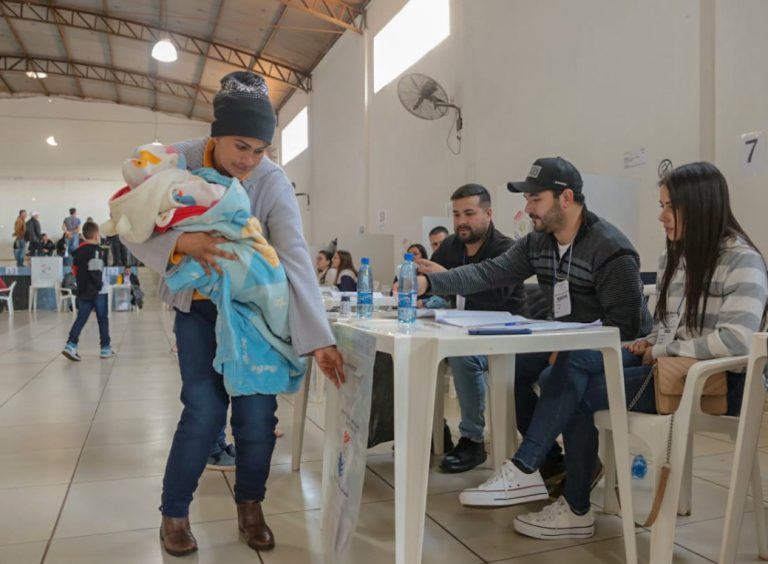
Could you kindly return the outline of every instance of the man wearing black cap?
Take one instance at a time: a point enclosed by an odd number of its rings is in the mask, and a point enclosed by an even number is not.
[[[619,327],[622,340],[631,340],[649,333],[652,320],[643,298],[638,254],[624,234],[615,227],[586,209],[581,176],[571,163],[561,157],[536,159],[525,181],[508,183],[510,192],[523,193],[526,200],[525,210],[532,220],[534,232],[528,234],[506,253],[480,263],[419,277],[419,293],[446,294],[470,294],[536,276],[541,290],[550,303],[555,319],[563,321],[590,322],[600,319],[605,325]],[[465,490],[460,497],[461,504],[475,506],[504,506],[548,498],[542,475],[553,477],[564,472],[561,449],[551,441],[535,450],[545,452],[534,461],[526,459],[522,464],[517,455],[480,487]],[[526,451],[538,438],[534,432],[529,437],[529,426],[537,404],[537,397],[532,388],[541,375],[544,386],[550,362],[550,353],[533,353],[516,356],[515,385],[517,426],[525,438],[518,453]]]
[[[251,212],[261,223],[265,235],[275,249],[286,272],[290,289],[289,320],[293,348],[301,355],[312,355],[325,374],[338,386],[344,381],[343,363],[326,318],[310,255],[303,236],[301,217],[292,186],[284,171],[265,156],[274,134],[276,119],[263,78],[251,72],[232,72],[221,80],[221,88],[213,100],[214,118],[210,137],[178,143],[173,146],[185,156],[189,169],[212,167],[222,174],[239,178],[251,201]],[[197,544],[189,525],[189,506],[210,450],[225,423],[230,399],[224,387],[222,377],[211,368],[216,349],[215,328],[217,310],[213,303],[190,290],[176,294],[170,293],[161,278],[160,297],[177,310],[175,326],[182,381],[181,397],[184,408],[171,448],[163,482],[161,538],[166,552],[178,556],[197,551]],[[277,403],[274,395],[255,394],[232,397],[232,429],[237,449],[235,494],[239,528],[249,546],[256,550],[271,550],[275,544],[272,532],[265,522],[261,506],[274,447]],[[173,230],[161,235],[155,235],[142,245],[123,241],[141,261],[162,274],[183,254],[199,262],[208,273],[212,268],[221,274],[219,260],[236,260],[236,256],[218,248],[226,239],[202,232],[188,234]]]

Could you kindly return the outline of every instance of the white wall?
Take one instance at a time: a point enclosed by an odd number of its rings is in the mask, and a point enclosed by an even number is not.
[[[312,227],[310,239],[315,243],[364,228],[370,233],[393,233],[397,250],[420,238],[421,216],[443,216],[452,190],[467,182],[480,182],[491,191],[497,225],[508,232],[514,231],[513,214],[524,206],[521,197],[507,193],[506,181],[523,178],[535,157],[561,155],[569,159],[585,174],[635,179],[639,184],[636,207],[641,236],[635,241],[646,269],[654,269],[664,238],[657,222],[657,164],[665,157],[677,164],[699,159],[705,119],[715,120],[700,103],[710,92],[702,92],[701,32],[700,0],[651,0],[640,2],[545,0],[495,0],[451,1],[451,36],[405,72],[420,72],[434,77],[464,110],[464,141],[461,155],[452,155],[445,144],[453,116],[433,121],[419,120],[401,107],[396,94],[397,79],[375,94],[365,89],[364,72],[370,62],[373,37],[405,2],[374,0],[368,8],[368,30],[363,37],[347,31],[315,71],[310,99]],[[624,152],[645,148],[647,165],[627,170],[623,166]],[[380,227],[376,217],[380,208],[387,211],[387,223]]]
[[[311,153],[305,150],[283,166],[285,171],[291,180],[296,186],[296,191],[310,194],[309,202],[311,203],[312,179]],[[309,96],[305,93],[296,91],[280,112],[279,119],[280,131],[277,132],[273,141],[273,145],[280,145],[280,132],[284,126],[289,124],[300,111],[309,104]],[[308,199],[303,196],[297,199],[302,217],[302,221],[305,238],[309,239],[312,231],[312,221],[311,206],[307,206]],[[282,147],[280,147],[281,160],[277,163],[282,165]]]
[[[716,121],[716,162],[727,178],[735,214],[745,229],[764,254],[768,257],[768,227],[766,201],[767,174],[753,175],[744,174],[741,164],[741,134],[759,130],[768,131],[768,105],[766,95],[768,91],[768,72],[766,65],[766,55],[768,51],[768,36],[765,32],[765,24],[768,20],[768,3],[761,0],[742,0],[738,3],[716,2],[716,98],[717,102]]]
[[[157,114],[157,133],[154,114],[148,110],[105,103],[73,101],[61,99],[31,98],[27,99],[0,99],[0,155],[0,202],[0,259],[10,259],[13,224],[20,208],[40,212],[41,228],[55,239],[60,236],[62,222],[70,207],[76,207],[81,220],[91,215],[98,223],[108,218],[108,198],[123,185],[120,166],[136,146],[153,141],[156,135],[165,143],[206,135],[209,130],[208,124]],[[60,146],[52,147],[44,142],[49,135],[54,135]]]

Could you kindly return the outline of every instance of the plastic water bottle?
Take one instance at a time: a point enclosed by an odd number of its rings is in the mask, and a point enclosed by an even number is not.
[[[349,319],[351,316],[351,303],[350,296],[345,295],[340,298],[339,319]]]
[[[413,254],[407,252],[404,256],[404,262],[401,266],[398,279],[398,322],[401,324],[414,324],[416,319],[417,299],[417,278],[416,267],[413,261]]]
[[[632,478],[637,479],[642,479],[646,477],[647,471],[647,462],[642,454],[637,454],[633,459],[631,467],[631,472]]]
[[[370,266],[370,262],[368,257],[361,258],[361,266],[358,273],[357,290],[357,319],[368,319],[372,318],[373,308],[373,281],[372,272]]]

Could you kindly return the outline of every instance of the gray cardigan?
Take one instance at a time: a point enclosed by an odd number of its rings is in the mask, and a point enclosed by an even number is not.
[[[313,265],[303,234],[301,217],[292,186],[286,174],[281,168],[264,156],[261,162],[242,183],[251,201],[251,214],[261,222],[266,238],[276,250],[287,275],[290,291],[289,318],[293,347],[298,354],[303,355],[335,343],[323,306]],[[155,234],[142,244],[135,244],[121,239],[134,255],[145,264],[162,275],[168,268],[169,260],[181,232],[171,230],[161,235]],[[203,166],[203,153],[209,138],[204,138],[173,144],[185,156],[189,170]],[[191,289],[175,294],[169,291],[161,278],[159,293],[162,300],[181,311],[189,312],[193,293]]]

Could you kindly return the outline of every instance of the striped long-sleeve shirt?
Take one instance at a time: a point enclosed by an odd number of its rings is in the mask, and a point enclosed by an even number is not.
[[[568,279],[572,309],[570,315],[558,319],[563,321],[590,322],[601,319],[605,325],[619,327],[622,340],[632,340],[651,331],[652,321],[643,295],[639,269],[639,255],[625,235],[613,225],[584,209],[582,224],[569,250],[560,258],[556,239],[549,233],[529,233],[506,252],[493,259],[452,269],[446,272],[428,274],[431,292],[438,295],[457,294],[464,295],[521,282],[535,274],[541,289],[549,303],[553,304],[553,287],[556,280]]]
[[[759,253],[740,238],[730,237],[723,242],[709,289],[702,331],[688,329],[681,320],[673,342],[665,345],[657,344],[659,321],[655,324],[652,332],[645,339],[654,345],[652,352],[654,358],[665,356],[680,356],[701,359],[743,355],[748,354],[753,332],[759,331],[768,294],[765,262]],[[683,266],[679,265],[672,279],[667,292],[667,309],[674,314],[680,307],[680,318],[684,318],[685,304],[681,305],[684,295],[685,272]],[[656,285],[658,293],[668,256],[664,253],[660,258]],[[699,312],[703,311],[704,299],[699,302]]]

